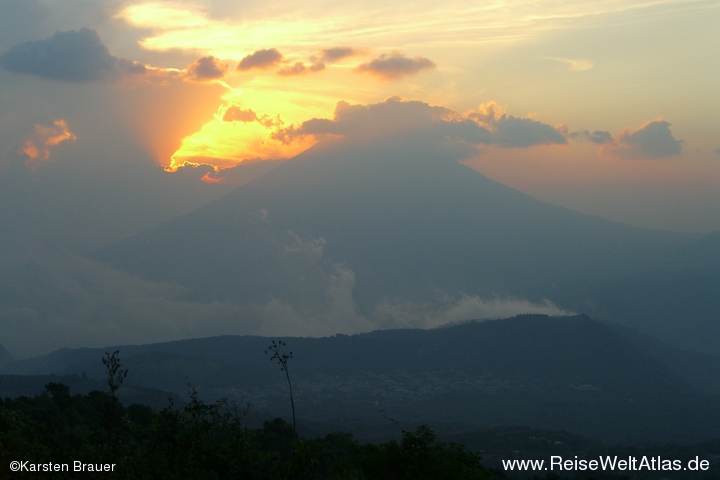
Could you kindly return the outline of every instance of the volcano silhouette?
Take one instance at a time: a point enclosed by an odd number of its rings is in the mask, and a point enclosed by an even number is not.
[[[558,285],[586,278],[601,278],[640,270],[667,249],[689,241],[687,235],[638,228],[545,203],[492,180],[451,158],[443,158],[424,143],[400,146],[390,141],[357,141],[330,138],[207,206],[98,251],[97,256],[117,267],[144,277],[177,283],[188,288],[188,297],[202,301],[265,302],[274,298],[308,305],[326,300],[328,287],[350,284],[353,300],[362,313],[384,301],[401,299],[421,303],[446,295],[512,296],[536,300],[553,297]]]

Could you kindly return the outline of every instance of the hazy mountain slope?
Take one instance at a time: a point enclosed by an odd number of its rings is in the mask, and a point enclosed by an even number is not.
[[[716,354],[720,352],[720,268],[712,266],[712,255],[708,255],[707,268],[655,270],[633,274],[576,282],[561,286],[558,301],[567,308],[582,311],[596,318],[609,320],[640,329],[663,341],[684,349],[690,349]],[[667,256],[670,263],[678,264],[678,257]]]
[[[607,325],[619,333],[634,345],[654,359],[664,365],[695,389],[703,393],[714,395],[720,395],[720,356],[689,350],[680,350],[636,330],[616,323],[607,323]]]
[[[640,336],[632,342],[607,325],[584,317],[555,318],[535,315],[428,330],[387,330],[358,335],[321,338],[285,338],[287,351],[294,352],[290,366],[301,418],[318,422],[330,418],[382,423],[384,414],[403,420],[461,424],[466,426],[527,425],[537,428],[564,429],[608,441],[694,441],[712,437],[720,426],[717,398],[698,393],[678,374],[643,351]],[[270,341],[267,337],[219,337],[140,346],[119,347],[123,365],[131,370],[127,382],[184,394],[189,382],[208,399],[224,396],[249,402],[255,410],[283,413],[288,409],[284,376],[264,352]],[[57,351],[52,355],[15,363],[3,371],[15,373],[85,373],[90,377],[102,378],[102,349]],[[682,364],[682,351],[673,353]]]
[[[11,362],[13,359],[12,355],[8,352],[2,344],[0,344],[0,366]]]

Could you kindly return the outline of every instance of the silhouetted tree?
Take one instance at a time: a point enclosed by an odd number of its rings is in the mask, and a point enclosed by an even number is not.
[[[293,432],[296,433],[296,418],[294,404],[293,390],[288,368],[288,361],[293,358],[293,354],[291,350],[288,355],[281,353],[281,348],[287,345],[282,341],[277,341],[273,340],[270,346],[265,351],[266,354],[272,353],[271,361],[276,360],[280,367],[281,371],[285,373],[289,388],[291,406],[293,422]]]
[[[111,394],[110,405],[108,409],[108,442],[111,442],[114,430],[116,407],[117,401],[116,392],[128,374],[128,369],[121,369],[121,363],[119,357],[119,350],[115,350],[112,354],[105,352],[105,357],[101,360],[106,369],[107,381]]]

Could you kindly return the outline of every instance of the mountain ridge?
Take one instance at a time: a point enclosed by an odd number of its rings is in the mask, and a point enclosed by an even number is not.
[[[646,442],[680,441],[691,442],[712,438],[720,424],[719,396],[698,392],[692,385],[693,379],[683,375],[682,351],[674,351],[674,363],[663,363],[647,352],[642,337],[624,336],[612,326],[583,316],[559,317],[524,315],[511,318],[468,323],[440,329],[400,329],[320,338],[300,337],[281,337],[294,356],[289,365],[300,413],[307,421],[320,422],[332,418],[374,423],[382,420],[381,412],[406,421],[466,425],[470,428],[504,425],[527,425],[533,428],[563,429],[605,441]],[[108,347],[104,349],[62,350],[41,358],[17,362],[1,369],[3,373],[80,375],[83,371],[91,378],[104,378],[100,359],[105,351],[119,349],[124,368],[129,368],[128,384],[165,390],[184,396],[189,382],[206,399],[228,398],[252,404],[254,411],[283,412],[288,407],[283,375],[263,352],[274,337],[244,336],[223,336],[136,346]],[[718,375],[720,365],[710,362],[705,375]]]

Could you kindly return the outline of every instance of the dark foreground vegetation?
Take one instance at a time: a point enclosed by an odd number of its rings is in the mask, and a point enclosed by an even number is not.
[[[440,441],[433,430],[424,425],[413,429],[401,429],[397,421],[386,418],[398,428],[398,439],[377,444],[360,442],[348,433],[323,434],[311,439],[297,434],[289,362],[294,355],[284,353],[285,342],[273,342],[266,352],[286,377],[293,417],[292,425],[277,417],[258,428],[249,427],[246,421],[250,405],[224,399],[209,403],[203,401],[195,388],[188,384],[188,401],[178,406],[171,396],[166,407],[158,409],[139,404],[123,405],[116,396],[129,372],[121,367],[118,351],[101,359],[105,368],[107,393],[95,390],[85,395],[71,395],[68,385],[53,381],[46,383],[42,394],[0,398],[0,478],[76,478],[79,474],[87,478],[172,479],[396,479],[438,480],[505,479],[608,479],[629,478],[640,480],[659,478],[702,479],[720,478],[720,440],[681,447],[655,445],[652,453],[632,447],[609,447],[566,432],[545,432],[524,427],[463,433],[454,437],[461,443]],[[585,462],[602,457],[649,459],[677,460],[682,466],[702,461],[708,468],[677,471],[610,469],[564,469],[562,477],[550,468],[517,468],[506,465],[508,461],[547,460],[561,457],[569,461]],[[490,470],[481,464],[481,455],[472,449],[484,450]]]
[[[246,428],[242,423],[245,408],[226,402],[204,403],[191,388],[189,404],[179,409],[171,405],[160,411],[139,405],[123,406],[110,394],[95,391],[87,395],[71,395],[67,386],[50,382],[42,395],[3,400],[0,404],[0,453],[3,479],[12,460],[27,461],[28,472],[16,473],[17,478],[77,478],[76,462],[86,465],[83,478],[103,477],[141,479],[175,478],[180,479],[427,479],[492,479],[501,477],[482,468],[479,455],[458,444],[440,442],[429,428],[423,426],[414,431],[404,431],[401,440],[376,445],[358,443],[351,435],[342,433],[329,435],[322,439],[304,439],[295,434],[292,426],[280,419],[267,422],[259,429]],[[67,464],[67,472],[44,472],[56,464]],[[113,471],[89,473],[103,468]]]
[[[542,472],[541,477],[530,472],[491,470],[483,467],[480,455],[457,443],[440,441],[428,426],[402,432],[401,439],[378,444],[361,443],[345,432],[314,439],[304,438],[294,433],[292,425],[278,418],[264,423],[263,428],[249,428],[242,423],[248,407],[224,401],[206,404],[191,387],[189,403],[179,408],[172,404],[159,411],[143,405],[122,406],[110,393],[94,391],[86,395],[71,395],[68,386],[48,382],[44,394],[0,399],[0,478],[41,478],[45,479],[84,478],[159,479],[386,479],[451,480],[532,478],[551,480],[570,479],[651,479],[655,478],[704,479],[718,478],[717,457],[702,454],[718,449],[718,441],[691,448],[666,447],[654,452],[664,458],[683,458],[701,454],[701,458],[711,458],[712,469],[702,472],[662,472],[601,472],[566,472],[561,476],[554,472]],[[546,458],[555,453],[573,459],[573,454],[555,445],[544,450],[529,450],[520,436],[503,448],[503,458]],[[604,455],[639,456],[645,453],[632,448],[603,450]],[[26,461],[24,471],[12,473],[8,469],[12,461]],[[601,453],[586,444],[586,454]],[[66,471],[47,471],[65,465]]]

